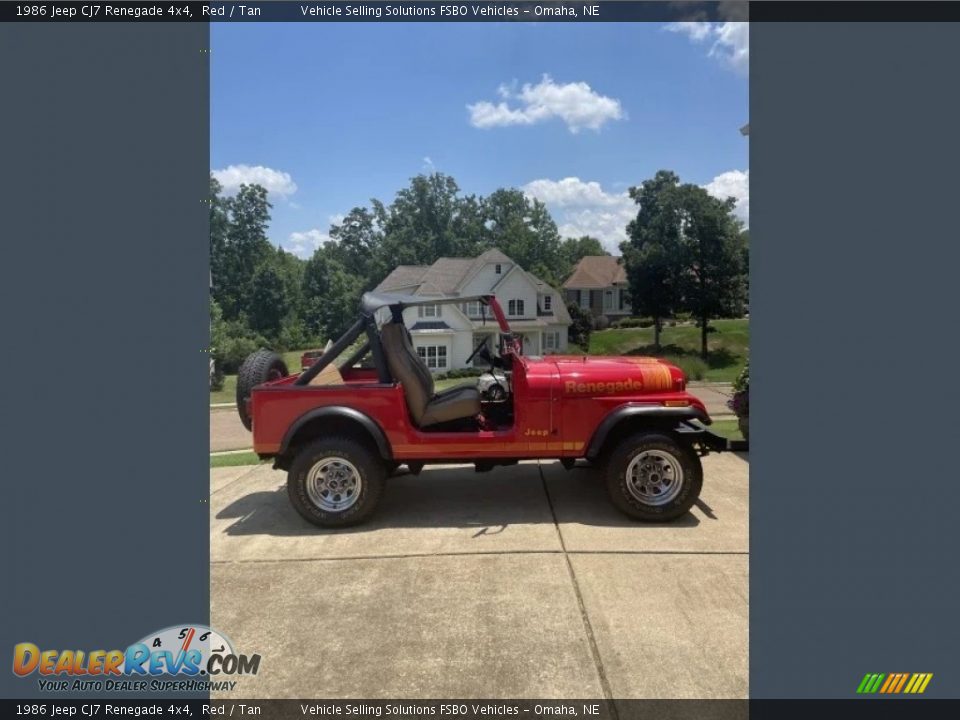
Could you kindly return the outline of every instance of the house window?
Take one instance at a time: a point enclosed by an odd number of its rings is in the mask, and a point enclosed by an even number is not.
[[[448,367],[447,362],[447,347],[444,345],[426,345],[417,347],[417,353],[429,369],[445,369]]]
[[[441,317],[441,307],[438,305],[424,305],[419,307],[418,317],[422,317],[437,318]]]
[[[477,300],[472,302],[469,302],[464,305],[464,310],[467,316],[471,318],[481,317],[480,308],[480,304]]]
[[[502,272],[502,268],[501,264],[496,264],[495,267],[495,274],[496,274],[500,275]]]
[[[604,297],[603,306],[605,311],[613,309],[613,291],[609,290],[604,292]]]
[[[580,290],[579,304],[582,309],[586,310],[590,309],[590,290]]]
[[[511,316],[524,316],[524,299],[513,299],[508,302],[508,314]]]
[[[621,289],[619,291],[619,310],[627,310],[627,294],[625,290]]]
[[[543,337],[543,345],[544,351],[555,350],[560,350],[560,335],[558,331],[551,331],[549,332],[544,332]]]
[[[543,299],[543,308],[546,313],[552,311],[552,295],[545,295]]]

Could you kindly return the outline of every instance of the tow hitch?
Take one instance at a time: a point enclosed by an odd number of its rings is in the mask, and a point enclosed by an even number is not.
[[[749,448],[748,440],[733,440],[719,435],[710,431],[704,426],[694,422],[682,421],[678,427],[678,431],[698,452],[702,456],[712,452],[724,452],[728,451],[739,452],[747,452]]]

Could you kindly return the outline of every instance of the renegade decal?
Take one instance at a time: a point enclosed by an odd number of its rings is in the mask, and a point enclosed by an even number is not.
[[[646,391],[671,390],[673,386],[673,378],[669,368],[659,363],[655,365],[640,364],[641,379],[630,378],[623,380],[596,382],[579,382],[571,380],[564,381],[564,392],[568,394],[593,394],[629,392],[635,391],[639,392]]]

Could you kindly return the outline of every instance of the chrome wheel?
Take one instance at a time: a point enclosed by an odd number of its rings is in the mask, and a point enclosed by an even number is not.
[[[362,487],[362,480],[359,472],[353,464],[343,458],[335,457],[327,457],[317,462],[308,472],[305,485],[309,500],[324,512],[341,512],[353,506],[358,500]]]
[[[655,506],[665,505],[675,499],[682,489],[684,479],[682,466],[677,458],[670,453],[660,450],[648,450],[640,453],[631,461],[626,470],[626,487],[633,498],[644,504]]]

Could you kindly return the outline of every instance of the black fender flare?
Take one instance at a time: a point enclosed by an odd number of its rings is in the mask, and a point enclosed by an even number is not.
[[[623,420],[635,417],[644,417],[654,419],[665,419],[680,422],[686,420],[697,420],[707,425],[711,423],[709,416],[702,410],[694,406],[685,406],[669,407],[654,403],[640,403],[636,402],[621,405],[608,413],[597,427],[587,447],[585,457],[596,457],[599,453],[610,432]]]
[[[311,410],[298,418],[290,427],[285,434],[278,454],[282,455],[287,452],[294,437],[305,425],[315,420],[323,418],[340,418],[349,420],[357,423],[365,429],[375,443],[382,458],[388,460],[392,459],[392,449],[384,431],[372,418],[356,409],[344,406],[328,406]]]

